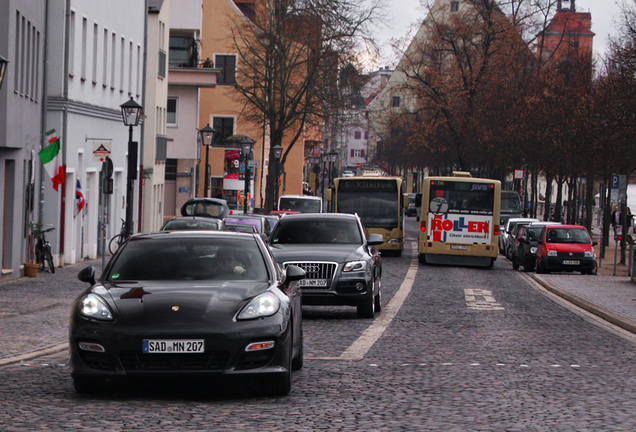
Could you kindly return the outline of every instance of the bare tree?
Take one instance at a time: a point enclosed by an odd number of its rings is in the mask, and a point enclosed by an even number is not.
[[[319,124],[340,101],[337,89],[338,72],[344,65],[357,63],[359,54],[362,50],[374,48],[370,27],[377,18],[384,0],[266,0],[256,3],[247,20],[236,20],[233,26],[232,35],[239,59],[236,89],[244,98],[246,118],[258,124],[264,124],[270,143],[269,161],[275,160],[271,148],[279,144],[285,148],[280,163],[285,164],[289,153],[302,137],[306,127],[312,123]],[[265,210],[270,211],[273,207],[274,170],[269,170],[267,180]]]

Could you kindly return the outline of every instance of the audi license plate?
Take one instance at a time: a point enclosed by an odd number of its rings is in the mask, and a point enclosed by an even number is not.
[[[325,279],[302,279],[298,281],[298,286],[303,287],[327,287],[327,280]]]
[[[580,263],[580,261],[578,260],[564,260],[563,263],[565,265],[579,265]]]
[[[450,249],[453,250],[467,250],[467,246],[463,245],[450,245]]]
[[[204,340],[143,340],[142,349],[143,353],[204,353]]]

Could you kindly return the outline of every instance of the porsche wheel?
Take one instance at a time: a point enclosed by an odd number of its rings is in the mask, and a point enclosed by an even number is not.
[[[280,374],[275,376],[268,381],[269,387],[269,393],[273,396],[285,396],[289,394],[291,390],[292,383],[293,351],[293,343],[291,337],[290,340],[289,345],[288,362],[285,373]]]

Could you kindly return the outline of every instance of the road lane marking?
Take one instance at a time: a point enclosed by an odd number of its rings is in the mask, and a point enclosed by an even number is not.
[[[496,301],[492,294],[492,291],[483,289],[473,289],[468,288],[464,289],[465,297],[466,304],[469,309],[486,310],[504,310],[504,307]]]
[[[383,311],[363,333],[359,338],[355,341],[338,357],[332,358],[339,360],[362,360],[364,356],[382,335],[399,311],[412,288],[418,267],[417,241],[411,243],[413,252],[410,265],[406,275],[400,287]]]

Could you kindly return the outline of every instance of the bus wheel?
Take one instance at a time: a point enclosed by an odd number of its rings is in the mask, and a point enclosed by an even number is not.
[[[418,259],[420,264],[427,264],[426,259],[426,258],[425,254],[419,254]]]
[[[491,258],[489,265],[488,264],[487,268],[493,268],[494,266],[495,259],[493,258]]]

